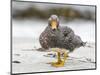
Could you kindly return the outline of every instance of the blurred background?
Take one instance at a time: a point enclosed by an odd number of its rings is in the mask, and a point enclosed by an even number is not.
[[[12,11],[12,17],[15,19],[21,19],[36,18],[42,20],[47,20],[48,18],[51,14],[55,14],[59,16],[60,17],[62,17],[64,21],[66,21],[70,20],[70,21],[74,19],[80,19],[91,20],[95,20],[95,7],[93,6],[89,6],[75,5],[60,4],[55,4],[41,3],[27,2],[14,2],[13,0]]]
[[[12,66],[13,71],[11,72],[15,73],[19,73],[34,72],[52,71],[67,70],[86,69],[90,69],[95,68],[95,23],[96,25],[95,20],[96,19],[95,12],[96,14],[95,8],[96,10],[95,6],[79,5],[62,4],[46,3],[33,2],[17,1],[19,0],[15,1],[13,0],[12,3],[12,43],[13,67]],[[74,31],[76,35],[79,35],[84,42],[87,42],[87,46],[85,47],[81,47],[77,49],[72,53],[68,54],[73,58],[69,58],[68,62],[66,63],[64,67],[60,68],[50,67],[51,66],[45,63],[51,61],[52,63],[53,59],[52,57],[48,58],[44,56],[44,55],[48,54],[46,52],[42,52],[36,51],[37,49],[41,48],[39,41],[39,37],[40,35],[48,25],[48,18],[53,14],[54,14],[58,16],[60,20],[60,26],[66,26],[70,27]],[[42,61],[41,59],[42,57]],[[55,61],[55,58],[54,59]],[[91,62],[93,63],[90,63]]]
[[[45,28],[48,24],[48,19],[50,16],[50,15],[54,14],[58,15],[58,16],[60,20],[60,25],[63,26],[68,26],[72,28],[74,30],[75,34],[79,35],[82,39],[84,41],[91,42],[95,43],[95,18],[96,20],[95,12],[96,14],[95,10],[95,6],[76,5],[62,4],[57,4],[45,3],[29,2],[12,1],[12,19],[13,39],[14,47],[15,45],[15,44],[19,45],[23,48],[36,48],[40,47],[39,40],[39,36],[41,33]],[[13,48],[15,49],[20,47],[15,47]],[[23,45],[24,47],[21,46]]]

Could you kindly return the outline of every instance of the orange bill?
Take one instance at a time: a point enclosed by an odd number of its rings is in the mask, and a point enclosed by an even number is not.
[[[51,21],[51,28],[53,29],[57,29],[57,21]]]

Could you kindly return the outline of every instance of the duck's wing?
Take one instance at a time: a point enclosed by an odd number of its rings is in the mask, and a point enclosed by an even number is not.
[[[66,39],[70,39],[71,38],[75,36],[73,35],[75,35],[73,30],[70,28],[66,26],[62,27],[60,27],[60,30]]]
[[[83,46],[84,43],[80,37],[81,36],[75,35],[74,31],[70,28],[66,26],[67,27],[61,27],[60,30],[63,34],[65,39],[63,43],[63,47],[70,50],[74,50],[76,48]]]
[[[72,40],[73,45],[74,44],[76,48],[83,46],[83,42],[81,38],[79,37],[81,36],[75,35],[73,39]]]

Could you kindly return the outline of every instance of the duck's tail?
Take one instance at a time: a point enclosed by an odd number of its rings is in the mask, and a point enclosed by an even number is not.
[[[86,46],[87,42],[82,42],[81,44],[84,48]]]

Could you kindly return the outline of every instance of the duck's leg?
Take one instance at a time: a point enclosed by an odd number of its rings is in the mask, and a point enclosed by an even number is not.
[[[65,59],[66,60],[68,56],[67,51],[66,49],[53,48],[52,47],[52,51],[57,52],[57,62],[51,62],[47,64],[50,64],[54,67],[63,67],[65,63]],[[65,58],[61,59],[61,53],[65,54],[64,55],[64,57]]]
[[[57,52],[57,62],[52,62],[51,65],[55,67],[60,67],[64,66],[64,64],[60,57],[61,57],[60,54],[60,52]]]
[[[61,62],[62,61],[60,57],[61,56],[59,51],[58,53],[57,51],[57,56],[56,54],[57,58],[57,61],[55,62],[50,62],[50,64],[56,64]]]
[[[57,52],[57,63],[58,63],[62,62],[60,52]]]
[[[51,63],[52,66],[57,67],[63,67],[67,58],[68,55],[66,50],[64,49],[62,49],[61,52],[59,51],[57,51],[57,57],[58,55],[57,60],[57,62],[53,63]],[[64,57],[62,61],[61,59],[60,53],[61,53],[62,52],[64,52]]]
[[[64,55],[63,61],[65,64],[66,59],[67,61],[68,55],[67,50],[66,52],[65,50]]]

